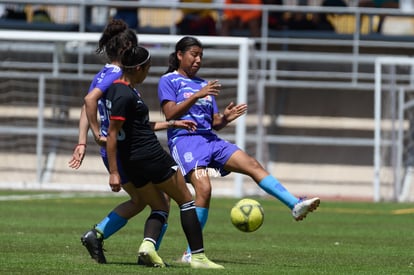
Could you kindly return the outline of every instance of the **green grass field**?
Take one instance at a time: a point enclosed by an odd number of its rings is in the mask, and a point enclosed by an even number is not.
[[[123,201],[128,197],[115,195],[89,197],[84,193],[57,193],[2,191],[0,193],[1,224],[0,229],[0,274],[150,274],[288,274],[414,274],[414,221],[413,217],[414,209],[413,204],[380,203],[322,202],[319,209],[302,222],[295,222],[286,207],[276,200],[258,198],[265,210],[265,220],[263,225],[258,231],[251,233],[240,232],[230,223],[229,214],[231,208],[237,200],[217,198],[212,201],[212,208],[204,236],[206,252],[211,259],[225,266],[225,270],[220,271],[208,270],[193,270],[189,266],[176,262],[184,250],[186,245],[179,221],[177,205],[173,204],[169,221],[169,227],[159,253],[172,267],[163,269],[148,268],[136,265],[138,247],[142,239],[144,222],[149,210],[145,211],[133,219],[120,231],[104,242],[108,264],[100,265],[94,262],[80,242],[80,236],[98,222],[117,204]]]

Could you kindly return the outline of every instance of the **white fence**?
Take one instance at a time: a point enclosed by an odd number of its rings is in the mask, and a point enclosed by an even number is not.
[[[68,150],[57,145],[51,150],[45,149],[54,138],[71,138],[75,143],[78,130],[72,126],[66,126],[62,120],[68,120],[69,111],[63,109],[72,105],[59,98],[67,96],[73,100],[73,95],[67,95],[62,91],[50,91],[51,87],[45,83],[53,80],[58,82],[65,81],[72,83],[91,80],[93,76],[85,72],[87,65],[83,60],[88,51],[93,52],[91,45],[96,44],[100,34],[94,33],[54,33],[15,31],[0,31],[0,38],[3,48],[6,52],[22,54],[22,50],[32,52],[32,46],[39,46],[34,48],[34,52],[49,54],[51,59],[49,66],[43,67],[33,62],[23,62],[24,68],[20,61],[6,61],[2,65],[20,67],[20,72],[12,71],[0,73],[4,95],[1,99],[4,117],[19,117],[19,109],[22,116],[29,120],[29,117],[36,120],[31,127],[21,121],[22,125],[5,125],[0,128],[0,134],[6,140],[11,140],[19,135],[31,137],[36,137],[35,159],[29,158],[30,152],[18,152],[2,147],[3,159],[7,159],[2,170],[7,170],[13,166],[12,170],[19,170],[18,167],[30,167],[36,171],[35,177],[19,178],[19,173],[13,175],[11,180],[5,176],[1,177],[2,186],[7,187],[29,186],[41,188],[58,188],[62,186],[62,182],[53,182],[53,173],[62,168],[57,168],[57,162],[59,151]],[[236,66],[235,73],[227,81],[236,87],[235,102],[248,102],[247,94],[249,75],[249,56],[255,57],[250,52],[254,42],[246,38],[226,38],[218,40],[212,37],[199,37],[205,47],[214,47],[214,52],[206,53],[206,58],[235,61]],[[169,53],[173,51],[175,43],[182,37],[178,36],[167,36],[139,35],[139,42],[150,47],[153,57],[162,57],[167,61]],[[33,95],[37,100],[32,111],[23,106],[30,100],[22,99],[15,107],[13,102],[7,102],[9,98],[15,99],[17,91],[12,90],[9,97],[6,92],[10,87],[6,81],[12,78],[28,91],[34,87],[24,82],[31,80],[37,85],[37,93]],[[241,148],[245,148],[246,125],[244,116],[237,123],[232,138]],[[77,63],[73,64],[65,62],[62,58],[62,51],[76,52]],[[240,197],[242,193],[242,179],[240,176],[235,178],[233,194]],[[45,120],[58,119],[57,125],[52,126]],[[157,83],[157,77],[148,77],[146,82]],[[19,43],[23,43],[26,47],[19,50]],[[89,181],[84,178],[79,177],[78,181]],[[69,150],[63,155],[68,157]],[[153,66],[152,70],[157,70],[157,66]],[[40,67],[41,72],[32,72],[39,69]],[[57,99],[50,102],[51,97]],[[101,174],[105,174],[103,168]],[[226,80],[221,82],[226,84]],[[73,89],[77,89],[74,84]],[[222,54],[227,51],[226,55]]]
[[[323,153],[331,148],[358,148],[362,151],[374,149],[374,108],[369,116],[361,119],[343,116],[338,118],[311,115],[295,116],[268,113],[276,107],[268,104],[279,104],[273,98],[275,94],[285,93],[290,95],[302,90],[311,93],[324,91],[336,94],[353,94],[374,97],[375,83],[375,59],[380,56],[392,58],[407,56],[414,47],[412,36],[365,33],[362,18],[372,18],[380,14],[386,14],[393,18],[403,15],[398,10],[320,7],[274,6],[261,6],[264,12],[263,21],[268,11],[301,12],[334,12],[339,15],[350,16],[355,32],[347,34],[308,32],[281,32],[268,30],[263,23],[261,37],[255,39],[261,46],[255,51],[248,49],[253,41],[244,38],[200,37],[208,47],[205,51],[205,66],[202,71],[203,75],[220,78],[229,88],[230,99],[249,103],[249,116],[238,121],[234,131],[225,132],[224,137],[234,140],[242,147],[248,142],[248,149],[296,194],[312,194],[333,197],[357,197],[362,199],[385,200],[396,200],[396,195],[390,183],[386,183],[388,193],[377,196],[373,159],[362,165],[351,165],[291,163],[270,160],[271,146],[296,147],[306,146],[317,148]],[[36,138],[69,135],[72,142],[76,134],[76,110],[70,110],[72,124],[53,124],[49,120],[60,116],[61,108],[55,108],[53,104],[65,102],[59,100],[59,89],[68,89],[68,85],[78,85],[77,89],[85,89],[88,82],[101,65],[101,61],[91,58],[99,33],[84,33],[80,27],[80,32],[69,33],[0,31],[0,52],[7,56],[1,62],[0,85],[3,114],[1,118],[7,121],[8,116],[13,116],[10,111],[23,112],[20,107],[5,109],[5,101],[25,90],[35,89],[41,94],[43,79],[46,84],[46,101],[52,94],[55,101],[47,103],[42,114],[42,108],[33,110],[26,107],[24,111],[35,113],[36,120],[45,117],[46,127],[40,119],[34,127],[27,127],[26,122],[16,121],[15,125],[6,125],[0,128],[0,133],[18,144],[25,142],[15,138],[16,135],[31,136],[35,134]],[[7,187],[12,182],[24,185],[53,182],[56,171],[53,167],[53,159],[65,166],[67,161],[57,159],[60,154],[44,156],[44,148],[54,139],[47,139],[43,144],[39,141],[35,160],[40,166],[34,167],[36,177],[23,178],[6,176],[17,159],[6,160],[6,166],[0,167],[5,173],[3,184]],[[151,48],[152,54],[162,60],[172,51],[172,46],[179,36],[147,35],[139,33],[139,40]],[[342,134],[337,136],[329,132],[315,135],[308,134],[272,133],[268,131],[273,124],[278,127],[286,125],[299,132],[310,124],[324,130],[362,129],[369,134],[360,135]],[[89,6],[132,5],[126,1],[46,1],[38,0],[26,1],[16,0],[16,3],[59,5],[68,4],[78,8],[81,14]],[[205,7],[201,4],[178,4],[170,5],[145,2],[138,3],[140,8],[146,8],[178,10],[182,7]],[[246,190],[246,181],[236,177],[226,194],[240,196],[252,193]],[[39,54],[43,60],[19,60],[12,58],[17,53],[32,55],[33,59]],[[152,65],[151,71],[160,75],[165,69],[165,63]],[[33,158],[33,152],[28,156],[21,152],[27,149],[23,148],[17,153],[9,154],[16,156],[23,155],[28,159]],[[395,77],[407,80],[411,77],[409,72]],[[105,170],[100,166],[93,174],[95,178]],[[233,87],[239,87],[240,96],[230,93]],[[155,84],[158,77],[149,77],[146,83]],[[27,169],[27,160],[22,160],[20,171]],[[223,9],[222,4],[213,4],[210,8]],[[13,150],[2,147],[1,151],[8,153]],[[66,159],[72,148],[65,148]],[[341,102],[335,102],[337,108],[341,110]],[[411,12],[406,12],[403,16],[412,17]],[[81,16],[79,26],[85,25]],[[174,27],[172,23],[170,32],[174,34]],[[29,95],[37,101],[40,97]],[[80,107],[81,95],[77,97]],[[45,132],[37,129],[44,126]],[[28,86],[31,78],[35,82]],[[82,178],[88,182],[93,181],[88,178]],[[6,92],[13,89],[13,95]],[[18,106],[23,105],[19,98]],[[241,10],[247,7],[238,6]]]
[[[392,194],[392,199],[399,201],[405,201],[410,199],[412,181],[413,165],[412,160],[413,128],[413,101],[409,94],[414,90],[414,59],[407,57],[394,58],[386,57],[378,57],[375,63],[375,139],[374,162],[374,201],[379,201],[386,197],[390,198],[390,194]],[[404,79],[396,75],[401,73],[401,67],[407,72],[408,78]]]

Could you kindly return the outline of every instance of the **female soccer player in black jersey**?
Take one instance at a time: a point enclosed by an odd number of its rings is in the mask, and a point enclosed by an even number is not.
[[[111,188],[116,189],[120,188],[121,180],[118,170],[117,155],[128,178],[132,182],[148,205],[154,210],[145,223],[144,239],[139,249],[139,255],[146,265],[162,267],[166,265],[155,250],[155,244],[166,218],[163,213],[168,211],[168,206],[161,192],[165,193],[177,203],[180,209],[181,224],[191,249],[192,256],[191,267],[196,268],[223,268],[223,266],[214,263],[205,256],[201,227],[196,215],[194,201],[181,173],[172,157],[163,149],[154,132],[158,130],[174,127],[184,128],[190,130],[195,130],[195,123],[188,120],[157,122],[149,122],[149,109],[134,86],[143,82],[149,71],[151,59],[149,51],[143,47],[137,46],[126,49],[121,58],[122,76],[109,87],[106,98],[106,106],[109,112],[110,120],[107,141],[107,150],[110,174],[109,181]]]

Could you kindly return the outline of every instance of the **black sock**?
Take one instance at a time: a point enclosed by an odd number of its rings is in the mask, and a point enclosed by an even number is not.
[[[196,213],[194,201],[190,201],[180,206],[180,212],[181,224],[185,234],[192,253],[199,253],[204,252],[203,238],[202,234],[202,230]]]

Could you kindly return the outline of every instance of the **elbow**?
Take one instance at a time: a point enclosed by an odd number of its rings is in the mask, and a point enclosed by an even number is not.
[[[89,100],[88,96],[85,96],[83,102],[84,100],[84,105],[86,108],[87,104],[88,106]]]
[[[165,117],[167,121],[175,119],[175,117],[171,115],[167,115],[166,113]]]
[[[164,108],[163,111],[165,118],[167,121],[171,120],[176,119],[178,118],[176,114],[175,113],[170,111],[166,111]]]

